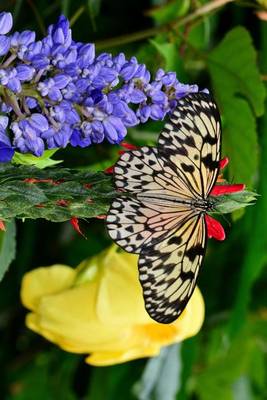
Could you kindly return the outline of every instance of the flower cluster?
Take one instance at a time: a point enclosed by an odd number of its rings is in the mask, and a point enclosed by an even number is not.
[[[145,122],[150,118],[154,120],[162,120],[168,112],[174,108],[178,99],[189,93],[198,92],[198,86],[183,84],[178,81],[174,72],[165,72],[160,68],[153,79],[144,64],[139,64],[135,57],[128,59],[121,53],[115,57],[105,52],[96,56],[94,44],[88,43],[80,43],[73,40],[68,20],[63,16],[60,17],[56,24],[49,26],[47,35],[41,40],[36,40],[35,32],[25,31],[7,35],[12,27],[12,17],[11,13],[1,12],[0,17],[0,55],[2,59],[0,66],[0,111],[10,117],[0,124],[0,161],[5,162],[11,159],[15,150],[24,153],[29,152],[40,157],[45,149],[64,147],[68,145],[84,147],[107,140],[111,143],[120,143],[125,136],[127,128]]]

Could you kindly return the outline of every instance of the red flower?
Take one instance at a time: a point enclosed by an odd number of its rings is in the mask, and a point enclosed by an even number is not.
[[[205,219],[207,230],[208,238],[214,238],[221,241],[225,239],[225,234],[223,226],[216,220],[209,215],[205,215]],[[242,191],[246,188],[244,184],[216,184],[213,188],[210,194],[212,196],[219,196]],[[229,161],[230,160],[226,157],[220,161],[220,168],[221,170],[225,168]],[[217,181],[223,181],[220,175]]]
[[[0,230],[2,231],[6,231],[6,229],[5,224],[3,220],[0,220]]]
[[[77,217],[72,217],[70,220],[71,225],[72,225],[76,232],[77,232],[81,235],[86,239],[87,239],[87,238],[81,230],[79,225],[79,221]]]
[[[215,219],[208,215],[205,215],[205,219],[207,230],[208,238],[213,238],[217,240],[223,241],[225,238],[225,232],[223,226]]]
[[[212,190],[210,194],[212,196],[218,196],[227,194],[237,192],[243,191],[245,189],[245,185],[243,184],[231,184],[227,185],[221,184],[223,185],[215,185]]]
[[[105,173],[108,174],[113,174],[114,170],[114,166],[113,165],[109,167],[104,170]]]

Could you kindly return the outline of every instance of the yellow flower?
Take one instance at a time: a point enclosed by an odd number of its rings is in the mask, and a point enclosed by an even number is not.
[[[202,326],[204,315],[204,305],[201,293],[197,287],[183,314],[176,321],[168,325],[158,323],[152,320],[146,312],[144,306],[141,287],[138,280],[137,263],[138,256],[121,251],[115,245],[102,253],[81,263],[76,269],[63,265],[54,265],[50,267],[41,267],[26,274],[23,279],[21,292],[22,304],[32,311],[26,318],[26,326],[58,345],[64,350],[77,353],[90,353],[85,362],[100,366],[115,364],[138,358],[157,355],[161,347],[195,335]]]

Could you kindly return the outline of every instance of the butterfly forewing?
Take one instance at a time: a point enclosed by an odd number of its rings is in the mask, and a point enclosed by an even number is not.
[[[121,156],[114,169],[115,180],[115,184],[118,189],[120,189],[135,193],[148,194],[152,197],[158,198],[159,196],[173,196],[176,198],[187,200],[192,198],[192,193],[188,184],[183,178],[182,173],[179,177],[175,166],[168,166],[165,160],[160,159],[157,148],[143,147],[138,150],[126,152]]]
[[[177,169],[177,174],[183,173],[192,193],[198,193],[205,199],[210,192],[217,178],[220,157],[221,139],[221,127],[220,116],[216,105],[213,101],[210,96],[204,93],[198,93],[189,95],[179,100],[176,109],[171,116],[169,122],[166,123],[159,137],[158,144],[158,151],[160,155],[168,160],[168,165],[175,165]]]
[[[112,239],[120,246],[129,252],[135,253],[139,253],[143,250],[149,251],[154,245],[172,234],[189,219],[196,214],[195,210],[190,209],[187,205],[162,202],[158,201],[154,203],[150,200],[141,202],[135,199],[131,199],[124,197],[119,197],[113,201],[107,217],[107,228]]]
[[[159,137],[158,148],[143,147],[137,150],[124,153],[115,166],[114,173],[116,187],[123,192],[128,192],[128,196],[120,195],[111,205],[107,218],[107,228],[112,239],[127,251],[139,254],[139,274],[144,296],[146,309],[152,318],[161,323],[171,323],[181,314],[193,292],[206,245],[205,202],[217,178],[219,169],[221,135],[219,114],[216,105],[209,95],[198,93],[189,95],[178,101],[177,107],[164,127]]]

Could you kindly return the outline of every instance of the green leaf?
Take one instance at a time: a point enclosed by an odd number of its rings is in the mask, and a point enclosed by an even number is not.
[[[256,201],[258,196],[257,193],[245,190],[242,190],[244,191],[229,194],[224,196],[220,196],[213,198],[215,203],[214,207],[217,212],[222,213],[231,213],[234,211],[242,209],[247,206],[255,204]]]
[[[155,19],[156,22],[160,24],[168,23],[168,22],[172,21],[178,17],[180,17],[184,15],[189,11],[190,5],[190,0],[173,0],[165,3],[163,6],[154,8],[150,10],[148,14]]]
[[[28,351],[29,357],[8,370],[8,381],[19,389],[14,391],[5,399],[10,400],[41,400],[53,399],[62,400],[76,400],[77,397],[74,391],[72,383],[75,375],[80,358],[76,355],[68,354],[63,352],[55,347],[48,351],[31,352],[28,346]]]
[[[182,65],[183,65],[181,57],[179,55],[179,49],[178,44],[177,42],[173,43],[169,43],[165,41],[162,43],[156,40],[150,40],[150,43],[156,48],[163,58],[165,63],[164,67],[166,70],[175,71],[180,71],[181,68],[182,70]],[[179,79],[183,80],[182,79],[179,73]]]
[[[266,200],[267,192],[267,182],[266,178],[267,162],[267,137],[266,133],[267,125],[267,116],[265,114],[262,120],[261,129],[262,133],[261,138],[261,151],[260,178],[260,182],[258,190],[261,196],[258,198],[256,206],[252,208],[248,214],[250,225],[248,239],[245,249],[244,259],[239,280],[239,284],[237,291],[236,300],[229,323],[229,332],[231,337],[233,337],[237,334],[244,323],[245,322],[247,309],[250,301],[251,291],[254,284],[262,272],[267,263],[267,239],[266,235],[267,217],[267,204]]]
[[[25,166],[18,167],[6,164],[0,165],[0,219],[6,220],[14,217],[19,218],[32,218],[30,219],[43,218],[56,222],[61,222],[69,219],[74,216],[80,218],[90,218],[107,213],[111,201],[116,195],[112,182],[112,177],[101,172],[93,172],[72,170],[63,168],[41,170],[35,167]]]
[[[148,361],[140,381],[135,384],[134,390],[139,400],[162,400],[160,399],[169,400],[173,400],[176,398],[176,394],[180,386],[180,374],[181,370],[180,359],[180,345],[174,345],[162,349],[159,356],[152,358]]]
[[[40,169],[41,169],[58,164],[62,162],[62,160],[54,160],[49,157],[52,157],[58,149],[52,149],[50,150],[45,150],[42,156],[40,157],[35,156],[31,154],[23,154],[16,152],[15,153],[13,158],[12,161],[13,164],[26,165],[31,165],[35,166]]]
[[[92,17],[96,17],[99,13],[100,12],[101,0],[87,0],[88,9]]]
[[[237,27],[228,33],[217,47],[208,56],[208,66],[212,80],[216,98],[223,116],[223,139],[224,151],[230,158],[231,162],[229,167],[232,176],[238,181],[250,184],[257,168],[258,160],[258,150],[255,117],[263,114],[264,110],[265,89],[261,79],[260,72],[256,63],[256,52],[251,39],[250,35],[247,30],[242,27]]]
[[[225,339],[224,325],[211,332],[208,342],[210,346],[206,350],[206,359],[202,366],[201,370],[196,377],[195,386],[196,391],[200,400],[234,400],[234,392],[239,391],[238,384],[239,380],[245,375],[247,375],[253,358],[255,349],[259,346],[257,339],[251,336],[247,329],[240,334],[230,345]]]
[[[0,231],[0,281],[1,281],[9,266],[14,259],[15,258],[16,248],[16,228],[14,220],[12,220],[6,223],[6,231]]]
[[[95,18],[99,15],[101,4],[101,0],[87,0],[88,11],[90,16],[91,21],[94,32],[95,31],[97,30]]]

